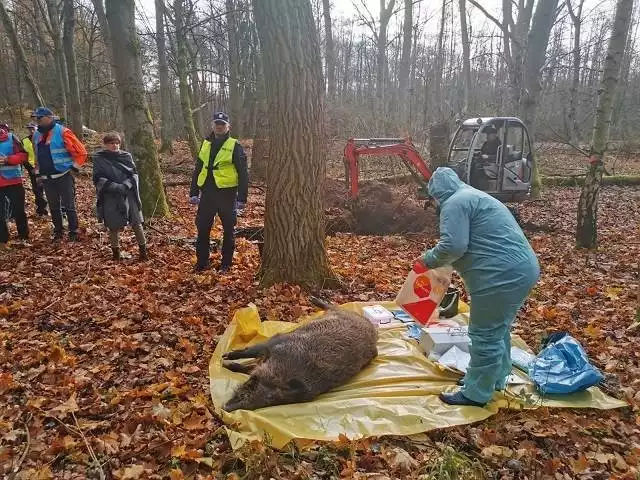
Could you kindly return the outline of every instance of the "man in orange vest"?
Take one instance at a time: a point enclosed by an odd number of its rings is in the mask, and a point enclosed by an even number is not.
[[[33,137],[33,143],[36,165],[36,173],[38,180],[43,183],[46,197],[49,204],[54,231],[53,241],[60,241],[63,236],[63,221],[61,208],[65,207],[69,228],[69,241],[78,241],[78,222],[75,199],[75,181],[71,171],[77,171],[86,162],[87,156],[86,148],[71,130],[56,122],[52,111],[45,107],[38,107],[31,116],[37,120],[38,127]]]

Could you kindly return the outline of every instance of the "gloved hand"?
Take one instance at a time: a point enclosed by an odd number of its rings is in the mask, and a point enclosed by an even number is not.
[[[244,210],[246,205],[244,202],[241,202],[237,201],[236,204],[236,215],[241,216],[242,216]]]
[[[192,205],[198,205],[200,201],[200,200],[199,196],[191,196],[189,202]]]

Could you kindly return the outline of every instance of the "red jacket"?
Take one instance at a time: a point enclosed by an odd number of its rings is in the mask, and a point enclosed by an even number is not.
[[[27,161],[28,161],[28,155],[23,148],[18,139],[14,134],[13,136],[13,154],[7,157],[7,163],[10,165],[20,165]],[[22,185],[22,178],[10,179],[6,179],[0,176],[0,188],[12,185]]]

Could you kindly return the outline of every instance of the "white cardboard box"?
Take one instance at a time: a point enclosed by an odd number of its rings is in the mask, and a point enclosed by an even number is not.
[[[446,328],[440,327],[426,327],[421,329],[422,333],[419,343],[427,355],[433,352],[437,354],[442,355],[454,346],[467,353],[472,340],[468,335],[468,326]]]
[[[364,315],[369,321],[375,325],[390,323],[394,317],[392,313],[387,309],[379,305],[374,305],[372,306],[363,307],[363,311]]]

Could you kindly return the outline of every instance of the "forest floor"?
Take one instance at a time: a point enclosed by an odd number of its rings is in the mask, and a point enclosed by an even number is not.
[[[313,310],[303,290],[286,284],[261,290],[255,277],[260,261],[256,245],[238,238],[234,268],[228,275],[193,274],[194,208],[187,204],[187,186],[168,187],[172,218],[148,222],[150,261],[112,263],[106,235],[93,217],[94,190],[87,175],[78,178],[77,192],[83,242],[51,244],[49,220],[31,217],[31,246],[14,245],[1,253],[0,290],[0,477],[20,479],[59,479],[102,478],[130,479],[145,478],[247,478],[472,479],[477,478],[638,479],[640,467],[640,329],[634,327],[640,253],[640,187],[605,187],[599,206],[600,247],[597,253],[577,251],[573,245],[579,189],[545,189],[543,198],[520,206],[525,230],[541,262],[541,280],[521,313],[515,331],[537,352],[546,333],[566,329],[583,344],[594,363],[607,373],[609,392],[630,402],[629,408],[607,411],[540,408],[534,411],[503,411],[481,423],[431,432],[413,438],[382,438],[319,444],[309,450],[276,452],[267,445],[255,444],[233,453],[214,413],[208,389],[208,363],[219,335],[223,333],[235,310],[253,301],[264,319],[292,321]],[[383,236],[336,232],[326,240],[331,267],[343,279],[344,289],[317,292],[336,302],[393,299],[405,277],[409,262],[438,238],[434,218],[421,226],[398,226],[402,232]],[[252,186],[245,216],[239,220],[239,226],[261,225],[264,212],[264,188]],[[373,194],[392,196],[397,216],[415,200],[403,197],[408,186],[385,187]],[[336,184],[329,184],[326,207],[330,218],[341,217]],[[136,255],[135,240],[129,231],[123,237],[124,249]]]

